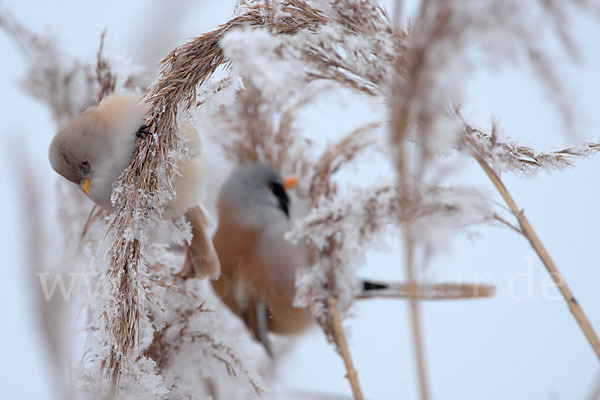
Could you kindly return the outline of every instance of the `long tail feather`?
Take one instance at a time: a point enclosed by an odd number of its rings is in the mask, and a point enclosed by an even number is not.
[[[492,297],[495,293],[495,287],[487,284],[471,283],[446,283],[424,284],[411,285],[407,283],[391,283],[364,281],[362,283],[362,291],[357,297],[362,299],[371,298],[414,298],[422,300],[452,300],[482,298]]]

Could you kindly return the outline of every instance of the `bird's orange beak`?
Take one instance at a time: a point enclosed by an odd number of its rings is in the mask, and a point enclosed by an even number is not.
[[[298,181],[298,178],[294,177],[290,177],[290,178],[285,179],[282,186],[287,190],[288,189],[294,186],[295,186]]]
[[[87,195],[89,194],[90,186],[90,179],[88,178],[89,179],[85,179],[79,186],[82,191]]]

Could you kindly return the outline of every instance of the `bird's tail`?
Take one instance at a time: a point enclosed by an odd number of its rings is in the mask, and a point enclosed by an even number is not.
[[[208,225],[204,211],[200,206],[189,208],[185,215],[192,228],[192,238],[190,243],[184,243],[186,255],[184,264],[182,269],[177,275],[182,278],[186,279],[196,277],[202,278],[207,276],[212,280],[218,279],[221,273],[221,266],[216,252],[209,234]]]
[[[389,283],[368,281],[364,280],[362,284],[361,292],[358,297],[361,298],[414,298],[424,300],[447,300],[470,299],[492,297],[495,293],[495,287],[487,284],[473,283],[441,283],[429,284]]]

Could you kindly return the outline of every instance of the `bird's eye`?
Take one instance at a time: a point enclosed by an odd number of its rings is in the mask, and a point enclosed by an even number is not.
[[[85,160],[83,160],[80,164],[80,168],[83,170],[88,170],[90,168],[90,164],[89,161]]]

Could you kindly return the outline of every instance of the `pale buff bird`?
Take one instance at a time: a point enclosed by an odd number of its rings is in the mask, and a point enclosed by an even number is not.
[[[121,174],[132,160],[136,142],[140,136],[140,130],[144,122],[148,108],[136,94],[114,94],[103,99],[98,106],[91,107],[64,127],[55,135],[49,150],[49,158],[52,168],[60,175],[79,186],[83,192],[99,206],[109,212],[115,211],[111,201],[112,191]],[[183,136],[187,139],[192,155],[185,158],[177,165],[179,174],[174,181],[176,196],[168,202],[167,209],[178,212],[184,212],[192,227],[192,242],[186,246],[186,262],[181,274],[185,276],[196,275],[207,275],[214,279],[218,278],[220,271],[219,262],[208,234],[206,218],[200,206],[202,187],[206,166],[200,152],[200,140],[198,134],[191,125],[181,124],[179,128]]]

